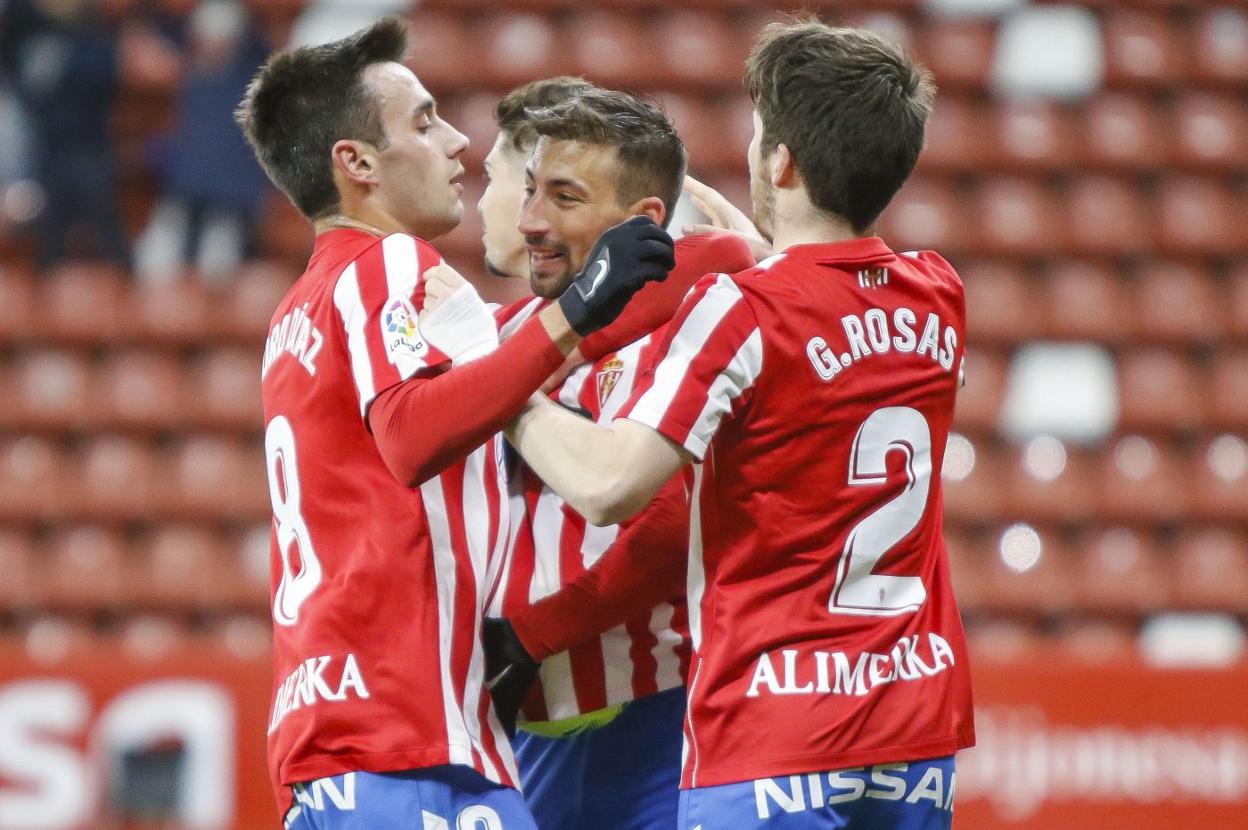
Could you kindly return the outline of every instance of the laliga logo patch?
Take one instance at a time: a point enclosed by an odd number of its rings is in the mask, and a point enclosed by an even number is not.
[[[405,298],[400,297],[391,299],[384,311],[381,321],[383,337],[388,354],[392,362],[398,354],[416,355],[424,351],[426,347],[417,327],[417,315],[411,304]]]
[[[604,408],[607,400],[618,382],[623,372],[623,363],[617,358],[612,358],[603,364],[602,369],[596,373],[599,407]]]

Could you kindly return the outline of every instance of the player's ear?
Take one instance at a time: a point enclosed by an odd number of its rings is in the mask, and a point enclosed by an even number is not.
[[[635,216],[647,216],[658,225],[662,226],[666,217],[666,209],[662,199],[656,196],[650,196],[639,200],[629,207],[629,213]]]
[[[363,142],[343,139],[336,142],[331,149],[331,156],[334,167],[342,175],[351,181],[361,184],[376,184],[376,159],[371,147]]]
[[[795,183],[799,175],[795,166],[793,156],[788,146],[780,142],[766,160],[772,185],[783,188],[792,187]]]

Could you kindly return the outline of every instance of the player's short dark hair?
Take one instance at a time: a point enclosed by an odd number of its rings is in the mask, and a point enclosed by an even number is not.
[[[538,137],[532,126],[528,111],[544,109],[558,105],[575,96],[596,88],[593,84],[578,76],[558,76],[527,83],[508,92],[498,103],[496,109],[496,118],[500,130],[513,150],[522,153],[528,153],[536,143]]]
[[[315,219],[338,210],[341,199],[334,181],[331,151],[335,142],[344,139],[361,140],[383,149],[389,143],[382,124],[379,101],[363,80],[363,71],[372,64],[402,61],[407,49],[406,25],[398,18],[386,18],[341,40],[322,45],[297,48],[274,55],[253,78],[234,116],[268,176],[292,201],[306,217]]]
[[[871,226],[912,171],[923,144],[925,124],[934,100],[935,86],[928,71],[887,40],[867,30],[829,27],[815,19],[790,23],[772,23],[763,30],[748,59],[745,82],[762,122],[761,151],[766,157],[782,142],[788,147],[814,205],[821,210],[845,218],[858,233]]]
[[[649,196],[660,196],[665,208],[664,226],[670,222],[681,191],[687,164],[687,155],[682,141],[671,123],[657,106],[628,93],[594,88],[552,107],[528,111],[528,118],[536,135],[561,140],[572,140],[615,147],[620,158],[617,199],[623,206]]]

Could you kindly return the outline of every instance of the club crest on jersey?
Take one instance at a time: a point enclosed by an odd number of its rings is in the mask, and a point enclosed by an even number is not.
[[[392,360],[400,354],[414,355],[423,352],[426,347],[417,327],[417,315],[409,301],[401,297],[395,297],[389,301],[383,313],[381,322],[383,337],[388,354]]]
[[[623,373],[624,363],[620,360],[614,357],[603,364],[602,368],[596,374],[599,407],[603,408]]]
[[[859,285],[864,288],[878,288],[888,284],[889,278],[889,269],[886,267],[877,267],[858,270],[857,274]]]

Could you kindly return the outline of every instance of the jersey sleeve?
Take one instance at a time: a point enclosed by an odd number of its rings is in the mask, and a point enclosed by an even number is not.
[[[397,233],[386,237],[367,249],[343,271],[334,289],[334,302],[341,320],[352,373],[358,394],[361,415],[365,416],[372,401],[383,391],[422,372],[431,372],[449,364],[449,358],[420,335],[417,315],[424,302],[423,274],[429,268],[441,262],[441,257],[432,246],[410,235]]]
[[[725,274],[707,275],[688,297],[667,330],[666,339],[656,352],[620,416],[647,425],[681,446],[701,461],[723,418],[757,381],[763,366],[762,334],[757,318],[735,282]]]

